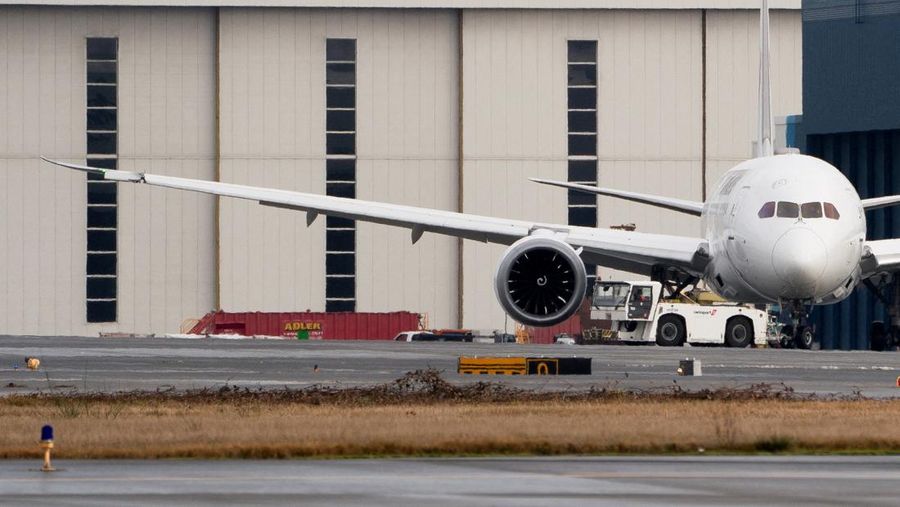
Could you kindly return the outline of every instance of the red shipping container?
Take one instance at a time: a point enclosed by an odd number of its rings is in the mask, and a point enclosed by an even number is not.
[[[390,340],[400,332],[418,330],[420,326],[420,315],[409,312],[377,313],[352,313],[294,312],[272,313],[256,312],[234,313],[219,311],[207,313],[191,330],[190,334],[231,334],[247,336],[283,336],[287,338],[298,338],[334,340]]]
[[[527,327],[527,331],[531,338],[531,343],[540,344],[553,344],[555,336],[564,333],[574,338],[581,335],[583,329],[581,316],[577,314],[559,324],[548,327]]]

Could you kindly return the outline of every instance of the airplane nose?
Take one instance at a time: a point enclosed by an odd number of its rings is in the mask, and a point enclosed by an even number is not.
[[[773,252],[773,262],[775,271],[787,284],[796,289],[815,289],[825,269],[827,262],[827,250],[821,238],[811,230],[796,228],[788,231],[776,242]]]

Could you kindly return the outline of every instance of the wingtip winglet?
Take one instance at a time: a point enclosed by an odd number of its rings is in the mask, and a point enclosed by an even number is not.
[[[54,160],[41,156],[40,158],[45,161],[52,164],[74,170],[98,174],[102,175],[104,179],[112,181],[135,182],[144,182],[144,174],[134,172],[110,169],[98,168],[84,165],[72,164]]]
[[[44,156],[40,156],[40,159],[48,163],[62,167],[75,170],[90,172],[104,173],[106,171],[101,168],[95,168],[93,167],[67,163],[51,159]]]

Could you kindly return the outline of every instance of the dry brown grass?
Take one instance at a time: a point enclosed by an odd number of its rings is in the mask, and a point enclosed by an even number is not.
[[[110,458],[227,457],[278,458],[313,456],[626,453],[695,452],[700,448],[715,452],[895,452],[900,450],[900,400],[880,401],[860,399],[822,400],[799,398],[788,391],[761,388],[696,394],[633,394],[610,391],[587,393],[537,393],[482,386],[479,392],[491,394],[458,398],[458,388],[419,378],[414,386],[398,384],[352,397],[345,390],[269,391],[235,391],[156,394],[11,396],[0,400],[0,458],[36,457],[39,426],[50,422],[56,427],[57,458]]]

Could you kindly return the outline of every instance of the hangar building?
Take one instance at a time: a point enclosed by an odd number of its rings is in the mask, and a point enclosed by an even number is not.
[[[900,37],[900,0],[803,0],[804,114],[799,129],[803,151],[828,161],[841,170],[855,186],[863,199],[900,193]],[[838,304],[817,308],[812,312],[822,348],[858,349],[883,348],[883,344],[870,344],[870,327],[874,321],[890,322],[886,309],[873,292],[861,286],[846,300]],[[900,207],[889,207],[866,212],[869,241],[900,237]],[[887,301],[894,294],[888,286]]]
[[[756,121],[758,0],[363,0],[262,0],[258,2],[159,0],[112,8],[91,0],[0,2],[0,334],[76,334],[177,331],[183,320],[217,308],[235,311],[413,311],[427,314],[432,327],[503,328],[504,316],[492,293],[492,275],[503,248],[427,234],[414,246],[406,230],[339,220],[319,220],[307,228],[304,214],[164,189],[96,181],[40,163],[38,155],[124,169],[377,200],[546,222],[606,226],[634,223],[639,231],[698,235],[698,219],[610,199],[595,200],[526,181],[532,175],[701,200],[726,169],[749,156]],[[801,21],[799,0],[771,0],[775,115],[801,113]]]

